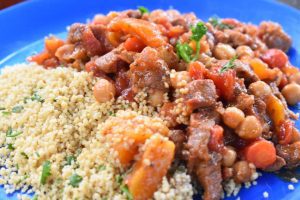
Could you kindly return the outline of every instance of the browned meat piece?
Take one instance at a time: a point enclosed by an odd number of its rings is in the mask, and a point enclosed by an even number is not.
[[[140,19],[142,17],[142,13],[140,11],[136,10],[126,10],[121,13],[123,13],[129,17],[130,18],[135,18]]]
[[[129,80],[129,76],[126,68],[123,67],[118,69],[117,70],[115,81],[116,92],[117,96],[118,96],[122,95],[123,91],[129,88],[130,86]]]
[[[255,73],[253,71],[248,64],[245,63],[238,60],[237,59],[234,63],[235,65],[234,69],[236,72],[237,77],[242,78],[244,78],[245,82],[246,85],[250,84],[250,83],[258,81],[259,79]]]
[[[107,35],[108,31],[107,30],[107,26],[99,24],[95,25],[96,24],[91,24],[90,27],[94,35],[100,43],[102,45],[103,49],[103,54],[108,52],[114,49],[113,45],[109,42]]]
[[[287,145],[277,145],[276,147],[277,155],[283,158],[286,162],[286,167],[289,168],[294,168],[300,165],[300,142],[295,142],[295,143]]]
[[[162,91],[166,91],[170,83],[169,76],[169,69],[165,61],[160,58],[158,51],[151,47],[147,47],[138,55],[137,55],[135,60],[130,66],[130,79],[133,86],[133,91],[137,92],[144,89],[145,87]]]
[[[264,171],[268,171],[271,172],[280,170],[282,167],[286,165],[286,164],[285,160],[281,157],[280,156],[276,156],[276,161],[270,166],[268,166],[268,167],[264,169]]]
[[[224,31],[229,37],[230,43],[235,47],[237,47],[243,45],[250,45],[252,43],[252,39],[249,35],[241,33],[241,32],[233,30],[227,29],[224,30]]]
[[[255,101],[254,102],[254,97],[253,95],[249,95],[245,93],[242,93],[237,96],[235,106],[240,109],[244,111],[246,111],[248,109],[252,107]]]
[[[187,164],[189,172],[196,174],[199,182],[204,189],[204,200],[218,200],[221,198],[222,188],[221,184],[222,180],[221,169],[221,155],[217,153],[210,153],[208,148],[208,144],[210,136],[210,130],[215,124],[218,119],[216,112],[212,112],[211,110],[204,110],[197,113],[191,115],[190,124],[188,128],[188,141],[186,145],[187,151],[189,151],[185,154],[187,157]]]
[[[169,68],[173,68],[177,69],[177,67],[179,63],[179,59],[177,55],[174,51],[173,46],[169,45],[162,46],[158,48],[157,47],[158,54],[162,60],[163,59],[166,62]]]
[[[290,37],[285,33],[280,25],[276,23],[272,22],[262,22],[259,27],[259,36],[266,44],[269,48],[277,48],[282,50],[286,52],[287,51],[288,51],[291,45],[292,41]]]
[[[192,110],[199,108],[207,107],[215,105],[217,97],[216,88],[212,80],[208,79],[203,79],[205,80],[195,80],[191,82],[187,85],[188,91],[188,92],[184,97],[189,107]]]
[[[87,52],[88,56],[102,55],[103,51],[103,47],[102,45],[97,39],[94,35],[91,29],[88,25],[77,23],[71,25],[68,35],[68,42],[74,44],[81,44],[83,47]]]
[[[119,59],[117,51],[113,50],[114,51],[109,52],[106,54],[100,57],[95,59],[94,62],[97,67],[97,69],[106,73],[115,73],[117,69],[118,63],[123,61]]]
[[[222,182],[221,165],[221,158],[220,154],[214,153],[211,154],[212,159],[210,159],[208,163],[203,163],[198,165],[196,170],[196,174],[201,185],[204,189],[204,193],[203,200],[219,200],[221,197],[222,189],[221,180]]]
[[[186,135],[184,131],[182,130],[171,130],[171,134],[169,138],[170,140],[174,142],[175,146],[175,154],[176,156],[174,157],[178,157],[181,158],[182,157],[182,153],[184,146],[184,142],[185,144],[187,137],[186,139]]]

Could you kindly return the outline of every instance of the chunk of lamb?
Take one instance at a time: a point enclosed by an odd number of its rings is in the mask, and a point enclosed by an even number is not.
[[[277,145],[276,147],[277,155],[283,158],[286,162],[286,167],[289,168],[295,168],[299,166],[300,164],[300,142],[294,142],[296,143],[285,145]]]
[[[217,97],[219,97],[217,95],[216,88],[213,81],[209,79],[206,79],[202,80],[195,80],[191,82],[187,85],[188,92],[184,97],[189,108],[192,110],[199,108],[202,108],[211,106],[215,105]]]
[[[210,139],[210,132],[212,128],[215,124],[218,119],[216,112],[208,111],[204,111],[202,112],[191,114],[190,125],[188,128],[188,140],[186,146],[188,153],[186,153],[187,157],[188,169],[190,173],[195,173],[199,182],[204,190],[204,200],[218,200],[221,198],[222,188],[221,184],[222,180],[221,167],[221,154],[214,152],[211,153],[208,148],[208,143]]]
[[[75,44],[80,44],[86,51],[88,56],[92,57],[93,56],[98,55],[102,55],[105,51],[105,49],[103,45],[95,36],[90,26],[88,25],[77,23],[75,23],[71,25],[71,26],[68,33],[68,37],[67,39],[68,43]]]
[[[136,93],[145,89],[146,88],[148,89],[149,97],[149,101],[151,105],[156,106],[163,103],[163,94],[168,91],[168,88],[170,84],[169,69],[167,64],[164,60],[160,58],[158,51],[155,49],[150,47],[146,47],[139,55],[137,55],[135,60],[130,66],[130,83],[131,81],[133,91]]]
[[[259,27],[259,37],[265,42],[269,49],[270,48],[277,48],[282,50],[286,52],[288,51],[291,45],[292,41],[290,37],[290,36],[285,33],[280,25],[276,23],[272,22],[262,22]]]
[[[250,84],[259,80],[259,78],[257,76],[248,64],[245,63],[240,61],[241,60],[237,60],[233,63],[235,64],[234,70],[236,71],[237,77],[242,78],[244,78],[245,82],[246,85]]]

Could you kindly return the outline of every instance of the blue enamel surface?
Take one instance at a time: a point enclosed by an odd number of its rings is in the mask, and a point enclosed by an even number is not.
[[[10,8],[0,11],[0,68],[20,62],[24,62],[27,56],[39,51],[43,48],[43,38],[51,33],[65,38],[66,32],[66,27],[74,22],[86,22],[86,18],[92,18],[95,13],[106,13],[112,10],[134,9],[138,6],[142,5],[150,9],[156,9],[158,8],[167,9],[171,7],[179,10],[182,12],[195,12],[199,18],[206,20],[213,15],[217,15],[221,17],[233,17],[245,22],[250,22],[256,24],[264,20],[270,20],[279,22],[293,39],[293,46],[288,54],[293,65],[300,67],[300,12],[294,9],[270,0],[228,0],[224,1],[216,0],[176,0],[172,1],[160,0],[105,0],[107,1],[97,0],[80,1],[78,0],[33,0],[28,2],[22,3]],[[263,191],[269,192],[269,199],[275,200],[279,199],[290,200],[296,200],[300,199],[300,184],[292,184],[296,187],[294,191],[288,190],[288,183],[283,181],[273,174],[269,173],[263,173],[263,176],[258,179],[258,184],[248,189],[243,188],[237,197],[226,198],[232,200],[238,197],[242,200],[250,200],[263,199]],[[7,196],[4,192],[3,187],[0,187],[0,200],[10,199],[11,200],[16,199],[17,194]],[[299,113],[299,106],[291,109]],[[300,123],[298,119],[297,126],[300,129]],[[194,198],[199,200],[199,197]]]

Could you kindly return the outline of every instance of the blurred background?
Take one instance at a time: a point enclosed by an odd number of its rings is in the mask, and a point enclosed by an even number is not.
[[[16,4],[21,2],[25,0],[0,0],[0,10]],[[289,5],[298,9],[300,9],[300,0],[277,0],[279,1]]]

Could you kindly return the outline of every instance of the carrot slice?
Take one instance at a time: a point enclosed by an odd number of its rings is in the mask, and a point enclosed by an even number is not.
[[[127,39],[124,44],[125,49],[129,51],[140,52],[145,48],[145,46],[143,42],[135,37],[131,37]]]
[[[285,110],[284,106],[280,100],[276,97],[273,95],[272,95],[268,97],[267,102],[267,112],[274,124],[277,130],[279,128],[281,124],[285,119]]]
[[[251,59],[249,63],[255,74],[262,80],[272,80],[276,78],[276,71],[273,70],[268,67],[268,65],[261,60],[257,58],[253,59]]]
[[[125,183],[128,187],[135,200],[143,200],[150,199],[153,195],[162,181],[163,177],[166,175],[174,156],[175,147],[174,143],[164,138],[163,136],[157,134],[153,135],[145,145],[145,150],[143,154],[141,159],[134,165],[133,170],[126,178]]]
[[[145,44],[148,46],[153,47],[159,47],[165,44],[165,40],[162,36],[160,31],[157,25],[148,21],[132,18],[115,18],[109,25],[109,30],[113,31],[114,32],[122,32],[138,38],[139,39]]]
[[[52,36],[45,39],[45,48],[49,53],[50,54],[54,56],[55,53],[57,49],[63,45],[64,43],[64,41],[60,39],[59,39],[56,37]]]
[[[274,163],[276,159],[276,150],[272,142],[270,142],[266,140],[260,140],[254,142],[247,147],[246,146],[245,152],[245,156],[246,160],[252,163],[258,168],[265,168]]]

